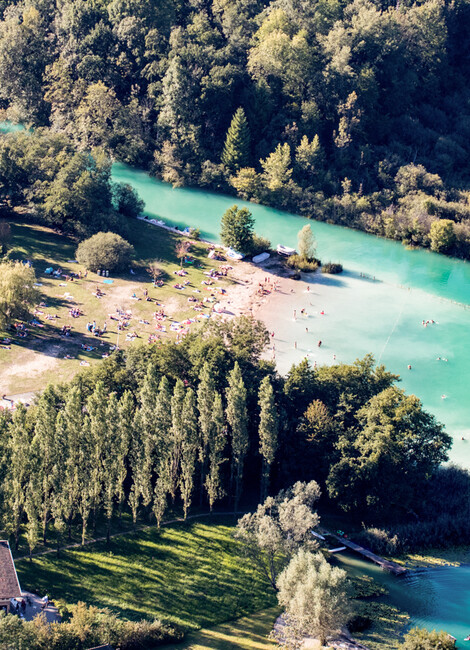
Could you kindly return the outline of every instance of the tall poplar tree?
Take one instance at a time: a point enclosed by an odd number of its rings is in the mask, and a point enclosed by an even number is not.
[[[249,164],[250,154],[250,131],[243,107],[236,110],[227,133],[224,147],[221,158],[222,163],[231,171],[235,172]]]
[[[171,419],[170,440],[169,467],[169,478],[170,476],[169,490],[173,501],[174,500],[178,483],[178,477],[180,469],[180,465],[182,442],[184,436],[183,423],[183,406],[185,395],[184,383],[179,378],[175,384],[171,401]]]
[[[197,391],[197,406],[199,413],[198,424],[199,422],[199,433],[198,456],[200,471],[200,503],[202,504],[204,480],[205,479],[207,448],[213,424],[213,414],[215,387],[213,376],[209,365],[206,361],[204,364],[199,377],[199,385]]]
[[[241,494],[242,486],[244,463],[245,457],[248,451],[249,444],[248,429],[248,417],[246,403],[247,394],[240,368],[236,361],[234,367],[229,374],[226,395],[227,401],[226,416],[232,432],[232,459],[231,476],[235,483],[234,496],[234,509],[237,510]]]
[[[127,477],[128,470],[127,463],[129,452],[131,439],[133,431],[134,400],[130,391],[126,390],[120,399],[118,407],[119,413],[119,451],[118,466],[117,489],[117,501],[119,509],[119,517],[121,517],[122,511],[122,506],[125,498],[124,483]]]
[[[155,518],[159,527],[163,518],[167,504],[167,496],[170,491],[171,482],[170,477],[171,453],[172,449],[170,432],[172,424],[171,407],[171,389],[167,377],[163,376],[160,382],[157,396],[155,412],[156,434],[156,450],[157,457],[156,468],[157,478],[154,490],[152,507]]]
[[[140,489],[144,506],[148,506],[152,500],[152,472],[155,459],[156,433],[156,419],[155,414],[158,386],[158,379],[155,364],[149,363],[139,396],[140,403],[140,407],[136,412],[134,424],[134,429],[139,431],[143,447],[142,464],[139,469],[140,475]]]
[[[57,446],[56,435],[57,402],[55,393],[53,387],[48,385],[38,400],[36,411],[36,421],[33,440],[38,449],[38,453],[40,458],[39,473],[37,480],[38,487],[41,493],[41,501],[39,506],[37,515],[41,517],[42,539],[45,545],[47,541],[47,525],[50,514],[53,483],[53,470],[56,459]]]
[[[78,483],[78,509],[82,521],[81,544],[83,546],[85,542],[88,521],[92,507],[96,505],[97,486],[95,482],[97,475],[94,470],[94,466],[96,450],[95,440],[91,430],[92,424],[89,416],[85,416],[83,420],[82,433],[80,440],[78,458],[78,470],[79,474]],[[94,479],[90,480],[91,475],[94,475]]]
[[[52,486],[51,511],[57,536],[57,554],[59,555],[63,535],[67,527],[67,517],[70,495],[65,494],[64,490],[68,488],[67,475],[67,465],[69,450],[67,444],[67,438],[66,425],[64,411],[62,410],[57,413],[55,428],[55,462],[52,471]]]
[[[110,531],[111,521],[114,509],[114,500],[119,491],[119,473],[121,461],[120,454],[121,452],[119,403],[115,393],[112,393],[109,398],[106,410],[106,428],[104,433],[102,463],[103,467],[103,495],[104,507],[107,524],[106,535],[108,544],[110,539]]]
[[[93,530],[95,529],[97,512],[102,500],[103,494],[103,485],[105,474],[103,467],[103,459],[106,436],[108,426],[107,419],[107,393],[103,381],[98,381],[93,392],[86,401],[86,406],[88,413],[90,422],[89,433],[90,437],[89,444],[89,451],[91,454],[91,459],[90,474],[88,478],[91,494],[93,513]]]
[[[226,431],[221,394],[215,392],[213,402],[212,416],[208,447],[209,451],[209,470],[206,478],[205,485],[209,501],[210,511],[212,511],[215,501],[223,497],[224,493],[223,487],[221,482],[220,467],[225,460],[223,457],[223,453],[226,443]]]
[[[13,416],[9,431],[9,474],[5,488],[7,508],[5,512],[6,518],[6,530],[14,536],[16,550],[18,547],[20,529],[24,512],[26,495],[31,471],[31,443],[32,433],[27,410],[23,405],[19,404]]]
[[[182,435],[180,468],[180,489],[183,502],[184,516],[185,520],[191,504],[191,500],[194,484],[194,480],[197,450],[198,448],[197,423],[196,398],[193,390],[190,387],[186,392],[184,399],[182,413]]]
[[[71,539],[71,531],[72,521],[77,507],[80,488],[80,451],[82,435],[83,418],[82,405],[82,396],[79,386],[73,386],[68,393],[63,412],[63,418],[57,422],[57,439],[59,439],[59,435],[65,437],[64,445],[66,454],[65,463],[64,481],[62,487],[62,510],[65,521],[67,522],[69,539]]]
[[[265,376],[260,385],[258,396],[258,402],[260,409],[259,436],[260,452],[262,459],[261,488],[261,502],[265,501],[269,489],[270,469],[276,454],[278,443],[278,415],[275,403],[272,385],[269,376]]]

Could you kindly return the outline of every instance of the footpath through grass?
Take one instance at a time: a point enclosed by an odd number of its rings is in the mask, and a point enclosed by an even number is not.
[[[254,571],[240,552],[240,546],[232,537],[233,519],[213,523],[208,520],[191,524],[172,525],[159,531],[155,528],[111,540],[109,547],[101,543],[63,552],[58,559],[54,554],[37,558],[31,563],[25,559],[15,562],[22,588],[42,595],[47,593],[54,599],[61,598],[70,603],[81,600],[102,607],[108,607],[125,618],[138,619],[145,617],[166,619],[190,629],[205,628],[255,612],[275,604],[275,597],[270,588]]]
[[[218,296],[214,289],[226,287],[231,283],[225,278],[219,279],[210,287],[200,284],[208,279],[204,273],[222,264],[207,258],[207,244],[193,243],[189,254],[195,258],[195,264],[184,264],[187,275],[180,277],[174,273],[181,267],[175,252],[175,245],[182,237],[139,220],[129,220],[130,242],[134,245],[136,253],[132,271],[109,277],[111,283],[94,273],[88,273],[87,278],[67,280],[64,275],[86,270],[74,261],[77,243],[45,227],[18,221],[11,222],[12,238],[10,245],[15,251],[15,259],[32,261],[36,274],[42,301],[35,315],[36,324],[28,326],[28,337],[20,338],[10,331],[0,335],[12,339],[11,347],[0,347],[0,394],[15,395],[44,388],[50,381],[67,381],[83,366],[96,363],[118,342],[117,321],[110,318],[117,315],[117,309],[131,313],[128,325],[119,337],[119,347],[126,347],[134,340],[146,342],[152,334],[163,341],[175,337],[180,332],[198,327],[198,322],[204,322]],[[158,261],[163,273],[163,286],[155,288],[146,270],[150,262]],[[107,332],[99,338],[87,332],[86,323],[95,321],[99,329],[107,322]],[[198,312],[194,310],[194,304],[187,300],[191,297],[206,301]],[[72,327],[72,337],[59,336],[63,325]],[[63,270],[60,278],[44,272],[49,267]],[[164,310],[167,320],[156,322],[154,312]],[[83,314],[77,318],[71,317],[71,308],[78,308]],[[175,289],[174,284],[190,283],[182,289]],[[103,294],[99,299],[95,294],[98,286]],[[148,291],[150,301],[145,300],[144,290]],[[182,324],[190,319],[195,320],[192,324]],[[166,331],[157,331],[157,325]]]
[[[273,650],[279,646],[269,639],[269,635],[273,628],[275,620],[280,613],[280,608],[272,607],[251,615],[210,628],[205,629],[189,634],[183,643],[176,646],[172,645],[163,646],[162,650],[234,650],[238,649],[245,650]]]

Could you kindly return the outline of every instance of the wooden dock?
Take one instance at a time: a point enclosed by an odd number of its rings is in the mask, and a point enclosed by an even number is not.
[[[384,570],[397,576],[405,574],[408,570],[406,568],[394,562],[381,557],[353,542],[345,538],[325,530],[320,531],[323,535],[327,535],[341,542],[342,545],[356,552],[379,566]]]

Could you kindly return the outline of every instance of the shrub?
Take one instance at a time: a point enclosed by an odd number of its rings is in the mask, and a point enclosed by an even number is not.
[[[118,183],[113,186],[113,201],[119,213],[126,217],[132,218],[136,218],[142,214],[145,205],[143,200],[138,195],[132,186],[128,184]]]
[[[357,538],[358,542],[369,548],[379,555],[392,555],[398,552],[399,542],[397,535],[392,536],[390,533],[382,529],[374,528],[368,528],[355,537]]]
[[[329,262],[322,265],[321,270],[322,273],[333,274],[338,274],[342,272],[343,268],[342,264],[338,263],[335,263]]]
[[[296,254],[286,258],[285,262],[288,267],[296,270],[308,273],[309,272],[313,272],[317,270],[320,264],[319,260],[314,258],[306,259],[300,255]]]
[[[271,247],[271,243],[268,239],[261,236],[254,232],[252,240],[251,254],[254,255],[267,251],[269,251]]]
[[[189,236],[194,240],[199,240],[201,235],[200,230],[199,228],[190,227],[189,230]]]
[[[107,609],[99,609],[81,602],[75,605],[67,605],[62,601],[60,610],[64,617],[62,622],[49,624],[41,617],[37,617],[32,621],[24,621],[13,615],[0,612],[0,648],[27,648],[31,650],[73,650],[108,643],[118,647],[122,650],[149,650],[161,645],[180,642],[185,637],[181,630],[157,620],[126,621],[119,618]]]
[[[114,233],[108,232],[100,232],[81,243],[77,248],[76,257],[79,263],[83,265],[88,269],[92,271],[96,271],[102,269],[113,271],[121,270],[129,266],[134,249],[129,243],[120,236]]]

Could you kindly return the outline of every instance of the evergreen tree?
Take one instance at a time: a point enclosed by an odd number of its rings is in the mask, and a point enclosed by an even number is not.
[[[309,143],[308,136],[304,135],[296,149],[295,158],[297,176],[302,180],[304,180],[311,184],[323,174],[324,170],[324,153],[320,143],[319,137],[317,133]]]
[[[232,457],[231,476],[235,483],[234,498],[234,509],[237,510],[242,488],[244,461],[249,447],[248,426],[248,416],[246,404],[246,399],[247,395],[246,390],[238,362],[235,362],[233,370],[229,373],[228,382],[228,387],[226,393],[227,401],[226,416],[232,432]]]
[[[291,179],[292,174],[291,161],[291,151],[288,143],[278,144],[275,150],[264,160],[260,161],[264,171],[263,176],[263,180],[266,188],[272,192],[278,192],[285,188]]]
[[[249,164],[250,152],[250,129],[243,108],[239,107],[236,111],[232,119],[231,124],[228,130],[223,151],[221,158],[222,163],[232,172],[237,172],[240,168],[245,167]]]
[[[212,415],[208,447],[209,449],[209,471],[206,478],[205,485],[208,495],[210,510],[212,512],[215,501],[225,496],[221,481],[220,472],[220,466],[224,462],[223,453],[226,442],[226,432],[223,409],[222,399],[219,393],[214,393]]]
[[[182,418],[182,429],[183,435],[181,447],[180,474],[180,487],[184,511],[184,518],[186,519],[191,503],[192,490],[193,492],[196,457],[198,447],[197,424],[196,397],[193,390],[190,387],[186,392],[183,403]]]
[[[260,453],[262,457],[261,496],[261,502],[264,502],[267,496],[269,487],[270,469],[275,457],[278,443],[278,415],[275,403],[272,385],[269,377],[265,376],[260,385],[258,397],[259,397],[260,417],[259,429]]]

